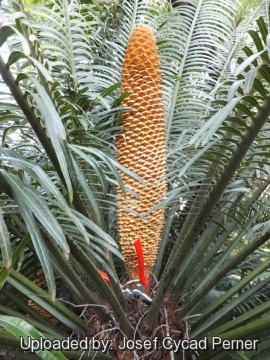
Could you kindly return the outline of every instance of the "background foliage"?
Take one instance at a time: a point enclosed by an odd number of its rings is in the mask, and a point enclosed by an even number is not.
[[[128,306],[117,281],[126,281],[125,268],[118,245],[116,217],[115,186],[124,186],[118,174],[117,154],[114,142],[123,111],[121,101],[128,94],[121,94],[119,82],[125,47],[131,30],[140,23],[146,23],[155,33],[161,60],[168,153],[168,194],[161,206],[166,206],[167,215],[154,274],[158,285],[153,294],[154,300],[146,316],[149,327],[153,328],[168,289],[171,293],[169,311],[176,309],[177,322],[186,324],[185,336],[199,339],[218,335],[225,339],[260,339],[257,351],[243,353],[250,359],[267,359],[269,348],[269,223],[269,118],[270,112],[269,79],[269,1],[179,1],[61,1],[40,2],[2,1],[0,39],[1,51],[0,118],[1,128],[0,207],[1,289],[0,326],[8,330],[0,330],[0,342],[4,354],[10,352],[23,359],[16,337],[23,332],[37,338],[39,333],[52,338],[90,331],[89,317],[90,309],[98,313],[103,322],[109,322],[111,312],[118,325],[128,337],[132,337],[133,329],[126,316]],[[220,349],[216,352],[201,353],[201,359],[226,359],[229,355],[238,360],[244,354]],[[56,358],[80,358],[81,353],[50,354]],[[108,271],[112,286],[106,285],[97,269]],[[112,356],[90,352],[90,357],[106,359]],[[42,284],[38,281],[41,267],[45,276]],[[136,178],[128,169],[120,169]]]

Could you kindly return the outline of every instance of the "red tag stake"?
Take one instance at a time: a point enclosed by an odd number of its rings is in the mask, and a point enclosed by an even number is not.
[[[144,262],[143,251],[140,239],[139,238],[135,238],[134,245],[136,250],[138,262],[138,269],[140,282],[145,286],[146,286],[150,283],[149,282],[144,273]]]
[[[110,282],[108,276],[104,271],[100,270],[98,270],[99,273],[105,281],[107,283],[109,283]]]

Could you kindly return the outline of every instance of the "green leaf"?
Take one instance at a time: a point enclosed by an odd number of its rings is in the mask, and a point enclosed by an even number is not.
[[[255,78],[254,81],[253,86],[255,90],[259,92],[260,95],[265,99],[267,97],[268,93],[262,83],[259,79]]]
[[[22,46],[23,52],[26,56],[29,56],[31,52],[30,47],[28,42],[25,38],[15,27],[7,25],[5,25],[0,28],[0,47],[2,46],[7,39],[9,37],[15,33],[19,38],[21,42]]]
[[[104,90],[100,95],[101,96],[104,98],[109,95],[114,91],[120,88],[121,87],[121,83],[119,82],[115,84]]]
[[[16,248],[12,256],[12,267],[13,267],[19,258],[25,247],[28,243],[30,239],[30,237],[29,232],[22,240]],[[4,266],[1,270],[0,268],[0,290],[1,290],[5,283],[9,275],[9,273],[5,267]]]
[[[229,89],[227,97],[227,102],[230,103],[230,102],[235,96],[235,95],[239,88],[244,82],[244,80],[239,80],[235,82],[234,82]]]
[[[252,107],[256,107],[258,110],[260,107],[260,106],[256,98],[257,97],[247,95],[243,97],[243,101],[248,102]]]
[[[57,202],[56,206],[62,209],[66,215],[70,220],[74,222],[74,223],[80,231],[84,238],[87,244],[89,244],[89,235],[79,219],[71,213],[70,206],[69,206],[61,193],[45,172],[39,167],[25,160],[19,156],[14,151],[0,147],[0,151],[6,155],[13,155],[13,157],[6,156],[8,157],[4,158],[12,163],[11,164],[16,168],[20,168],[29,173],[34,177],[38,179],[38,180],[45,189],[56,198]]]
[[[35,79],[31,78],[31,80],[34,84],[39,94],[32,93],[33,97],[36,102],[40,112],[42,113],[48,133],[50,137],[62,171],[63,175],[64,176],[69,194],[70,202],[74,201],[73,200],[73,188],[72,183],[76,187],[77,180],[73,165],[66,138],[66,132],[61,119],[54,106],[51,100],[45,90]]]
[[[25,349],[28,342],[29,344],[29,339],[37,340],[37,345],[41,338],[48,339],[34,327],[25,321],[21,319],[10,316],[0,315],[0,326],[13,334],[16,338],[21,339],[24,341],[23,345]],[[68,360],[60,351],[53,350],[47,351],[49,350],[38,350],[38,348],[34,351],[39,357],[45,360]]]
[[[20,107],[16,104],[9,104],[4,102],[0,102],[0,105],[2,110],[11,111],[17,111],[19,108]]]
[[[126,91],[127,92],[123,92],[118,98],[116,102],[116,105],[119,106],[122,102],[122,101],[128,97],[129,95],[130,94]]]
[[[95,160],[95,156],[96,156],[105,163],[115,177],[118,181],[119,185],[124,192],[122,182],[116,169],[117,168],[134,179],[138,181],[143,184],[145,184],[142,178],[137,175],[117,162],[117,161],[112,158],[111,158],[103,152],[97,149],[89,147],[74,145],[69,145],[70,149],[71,149],[86,160],[87,161],[93,166]],[[86,155],[82,150],[86,152],[91,154],[93,156]]]
[[[234,75],[234,76],[238,76],[240,74],[252,63],[262,54],[264,50],[263,50],[259,52],[255,54],[254,54],[249,57],[239,65],[237,69],[235,70]]]
[[[268,34],[266,40],[266,45],[268,53],[268,56],[270,60],[270,34]]]
[[[35,65],[42,74],[44,77],[48,82],[53,82],[53,79],[51,75],[48,70],[47,70],[43,64],[34,58],[30,56],[28,57],[31,62]]]
[[[101,213],[94,195],[90,187],[85,178],[83,173],[75,160],[74,162],[74,167],[77,174],[78,179],[91,205],[91,209],[90,211],[95,223],[102,227],[102,221],[101,217],[102,217]]]
[[[249,70],[246,75],[245,78],[245,83],[244,90],[245,94],[249,94],[253,86],[255,76],[256,76],[258,68],[254,68],[250,70]]]
[[[264,50],[264,46],[263,45],[260,37],[257,31],[251,30],[248,31],[249,34],[252,38],[258,51],[260,51]]]
[[[248,107],[241,103],[237,103],[239,104],[235,104],[237,105],[235,106],[237,110],[241,111],[242,113],[246,115],[252,119],[254,116],[252,112],[250,111]]]
[[[224,120],[226,119],[236,105],[240,100],[242,98],[238,97],[238,98],[234,98],[225,106],[214,114],[201,128],[191,139],[190,141],[190,145],[194,144],[196,142],[195,146],[197,147],[200,143],[201,142],[204,147],[210,140]]]
[[[75,314],[72,311],[62,304],[56,299],[55,300],[50,297],[48,293],[18,272],[12,269],[11,268],[10,275],[7,280],[9,283],[24,295],[35,302],[56,318],[61,322],[76,331],[87,330],[88,326],[85,321]]]
[[[0,241],[1,257],[7,270],[9,270],[12,264],[12,255],[11,246],[10,242],[8,229],[5,223],[4,217],[3,214],[1,207],[0,209]]]
[[[33,244],[45,275],[46,281],[48,288],[50,294],[53,300],[55,300],[56,294],[56,289],[54,275],[50,258],[48,251],[41,233],[33,215],[21,200],[14,193],[14,197],[20,209],[24,220],[31,237]]]
[[[90,229],[107,242],[111,245],[118,247],[117,243],[114,240],[111,236],[101,229],[94,223],[89,219],[77,211],[73,209],[72,208],[72,213],[78,217],[84,225]]]
[[[258,25],[260,33],[264,43],[266,43],[266,39],[268,34],[268,26],[267,26],[265,21],[263,17],[261,15],[256,21]]]
[[[21,59],[21,58],[25,58],[26,57],[24,53],[20,51],[15,51],[11,52],[8,58],[8,60],[6,66],[8,67],[15,63],[17,61]]]
[[[253,336],[255,334],[259,334],[265,331],[269,330],[270,322],[270,317],[269,315],[262,318],[256,320],[248,324],[232,330],[221,334],[219,335],[222,339],[226,339],[230,340],[233,339],[244,338],[249,336]]]
[[[14,194],[20,201],[24,203],[26,207],[30,210],[54,239],[56,241],[67,257],[69,256],[69,248],[62,230],[52,213],[44,201],[37,192],[25,184],[18,178],[14,175],[10,174],[3,170],[0,170],[3,176],[11,187]]]
[[[262,75],[263,79],[265,79],[270,85],[270,78],[269,71],[270,69],[268,65],[264,64],[262,64],[262,65],[258,70],[258,72]]]

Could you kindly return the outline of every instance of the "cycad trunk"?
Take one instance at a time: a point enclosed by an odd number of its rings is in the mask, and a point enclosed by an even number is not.
[[[124,185],[129,189],[136,192],[139,199],[127,191],[126,198],[118,188],[118,205],[119,203],[118,221],[120,240],[122,251],[130,278],[133,279],[138,277],[137,270],[137,260],[133,243],[136,238],[140,238],[143,246],[146,276],[149,278],[155,261],[164,220],[164,208],[160,208],[150,213],[147,217],[143,218],[122,208],[127,207],[142,215],[158,203],[165,196],[166,190],[165,178],[166,174],[166,161],[164,112],[162,102],[160,61],[154,35],[146,25],[139,25],[131,34],[126,51],[122,73],[122,90],[128,92],[129,96],[124,100],[123,105],[131,108],[124,114],[122,125],[125,129],[118,134],[116,145],[119,153],[118,162],[145,180],[143,184],[121,173]]]

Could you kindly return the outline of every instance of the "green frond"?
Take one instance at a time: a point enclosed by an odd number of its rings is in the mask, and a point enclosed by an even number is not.
[[[73,330],[93,336],[106,326],[108,333],[124,335],[131,339],[136,331],[139,336],[158,330],[164,336],[176,329],[182,337],[202,338],[206,336],[210,344],[213,336],[229,339],[260,339],[257,351],[238,353],[221,349],[216,352],[181,352],[172,356],[203,359],[248,358],[267,358],[269,349],[269,240],[270,236],[269,195],[269,150],[270,82],[269,1],[163,0],[131,1],[75,0],[27,1],[3,1],[0,16],[1,73],[0,86],[0,266],[0,326],[8,331],[0,331],[0,341],[16,350],[18,343],[16,337],[20,331],[33,337],[42,336],[63,338]],[[154,33],[160,56],[167,139],[168,192],[163,200],[141,215],[142,220],[154,210],[165,206],[167,214],[151,286],[148,290],[154,302],[142,305],[127,300],[123,291],[127,275],[118,240],[117,220],[116,187],[120,187],[125,195],[129,193],[138,198],[133,188],[125,188],[118,171],[142,183],[141,177],[118,164],[115,139],[119,130],[123,129],[122,116],[127,110],[120,103],[130,95],[122,92],[120,80],[125,50],[131,31],[140,24],[146,24]],[[43,267],[46,288],[37,285],[35,276]],[[58,358],[78,358],[83,355],[63,351]],[[92,358],[108,359],[115,355],[89,352]],[[59,325],[52,324],[38,309],[53,316]],[[109,275],[110,286],[102,278],[101,268]]]

